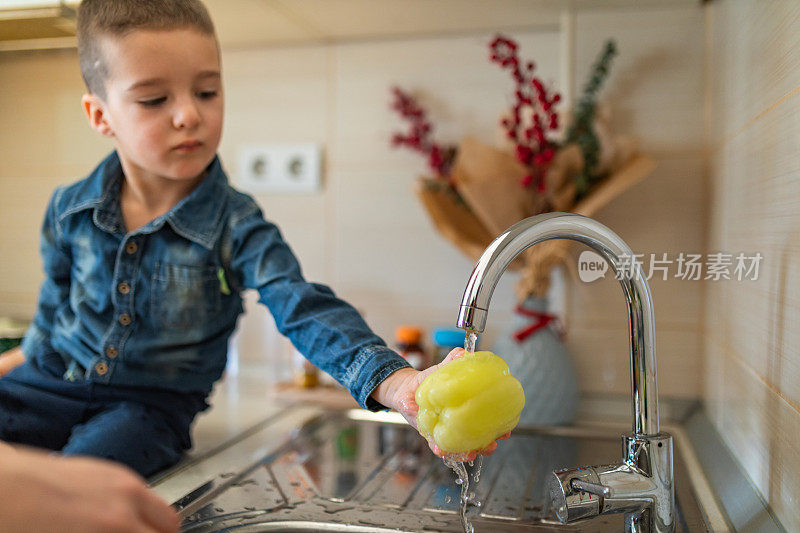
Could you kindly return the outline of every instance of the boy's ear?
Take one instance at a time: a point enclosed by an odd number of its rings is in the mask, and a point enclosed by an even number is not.
[[[91,127],[100,134],[109,137],[113,137],[114,133],[108,120],[105,111],[105,104],[96,94],[87,93],[82,96],[81,102]]]

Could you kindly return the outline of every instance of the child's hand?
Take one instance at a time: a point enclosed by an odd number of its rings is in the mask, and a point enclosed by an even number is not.
[[[398,370],[388,376],[375,390],[372,395],[375,400],[382,404],[399,412],[408,422],[411,426],[417,429],[416,419],[419,408],[415,400],[415,393],[417,388],[427,376],[436,371],[440,366],[445,365],[462,356],[465,351],[461,348],[454,348],[442,362],[422,371],[406,368]],[[478,455],[491,455],[497,447],[497,441],[493,441],[490,445],[483,449],[470,452],[466,460],[472,460]],[[434,442],[429,440],[428,444],[433,453],[441,457],[446,454]],[[498,438],[503,439],[509,438],[510,432]]]

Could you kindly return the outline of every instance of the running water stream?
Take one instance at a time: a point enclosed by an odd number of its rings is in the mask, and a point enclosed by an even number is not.
[[[442,458],[445,465],[449,467],[455,473],[456,477],[455,484],[461,485],[460,498],[460,518],[464,533],[474,533],[474,528],[467,516],[467,506],[471,504],[477,507],[481,506],[481,502],[477,501],[474,493],[469,491],[470,481],[470,477],[464,462],[467,458],[466,454],[451,454]],[[477,333],[473,330],[467,330],[465,340],[465,350],[466,354],[474,353],[477,340]],[[474,474],[474,483],[479,483],[483,457],[478,454],[477,463]],[[469,461],[469,465],[473,467],[473,461]]]
[[[465,348],[465,353],[474,353],[477,340],[477,333],[473,330],[467,330],[466,333],[464,350]]]
[[[442,461],[456,474],[455,483],[461,486],[460,495],[460,519],[464,533],[474,533],[474,527],[470,522],[467,516],[467,508],[470,504],[475,507],[480,507],[482,503],[476,499],[475,493],[470,491],[470,476],[465,464],[458,456],[445,456]],[[479,483],[483,460],[483,456],[478,455],[476,461],[469,461],[469,466],[473,467],[472,478],[475,484]]]
[[[468,519],[466,515],[467,506],[469,494],[469,477],[464,462],[458,460],[447,456],[442,458],[445,465],[454,471],[457,477],[454,483],[461,485],[460,498],[460,518],[464,533],[474,533],[474,528]]]

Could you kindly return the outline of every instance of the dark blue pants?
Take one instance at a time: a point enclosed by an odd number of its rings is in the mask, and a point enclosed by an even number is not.
[[[208,407],[204,393],[190,393],[105,385],[89,382],[69,382],[38,368],[34,362],[29,361],[0,379],[0,440],[59,451],[65,455],[83,455],[99,457],[125,464],[146,477],[175,464],[191,445],[190,426],[197,413]]]

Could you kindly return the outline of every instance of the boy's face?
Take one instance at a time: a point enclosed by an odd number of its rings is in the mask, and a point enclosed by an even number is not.
[[[223,102],[218,49],[214,38],[192,29],[162,31],[140,30],[121,37],[106,37],[103,41],[103,54],[109,74],[105,81],[106,97],[102,99],[95,95],[84,96],[84,105],[94,128],[105,135],[114,137],[117,149],[127,172],[137,172],[140,176],[183,180],[197,178],[214,157],[220,140],[223,115]],[[90,107],[93,100],[97,108]]]

